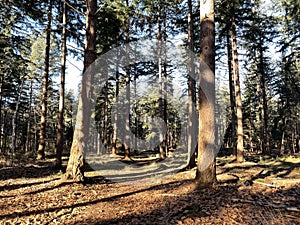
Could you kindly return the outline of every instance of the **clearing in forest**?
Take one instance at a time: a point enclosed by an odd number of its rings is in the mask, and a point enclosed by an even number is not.
[[[52,166],[54,161],[50,159],[43,162],[29,163],[28,160],[13,168],[3,167],[0,170],[0,224],[108,224],[184,224],[188,225],[199,224],[300,224],[300,158],[295,156],[283,158],[273,158],[264,156],[248,156],[246,162],[241,164],[233,163],[233,157],[225,157],[217,158],[217,176],[219,183],[210,188],[199,191],[195,189],[193,182],[195,170],[180,172],[159,183],[143,185],[133,185],[129,182],[112,182],[100,176],[96,177],[93,171],[86,173],[88,179],[84,184],[69,182],[62,182],[60,178],[63,172],[54,170]]]

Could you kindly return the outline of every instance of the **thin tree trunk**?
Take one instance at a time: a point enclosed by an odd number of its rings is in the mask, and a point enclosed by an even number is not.
[[[234,60],[234,64],[235,84],[235,96],[236,116],[236,120],[237,118],[236,125],[237,144],[236,147],[236,158],[237,162],[243,162],[244,160],[244,154],[243,133],[243,127],[242,108],[241,89],[240,89],[239,68],[238,56],[236,30],[235,18],[233,15],[232,20],[232,36],[233,44]]]
[[[105,97],[104,102],[104,119],[103,136],[103,144],[106,149],[108,145],[108,91],[109,85],[107,77],[106,78],[105,88],[104,99]],[[107,74],[109,73],[104,73]]]
[[[232,129],[231,136],[231,142],[233,150],[233,154],[236,155],[237,152],[236,147],[236,110],[235,91],[234,75],[233,64],[233,51],[232,40],[229,28],[227,31],[227,45],[228,59],[229,79],[230,98],[231,114],[231,125]]]
[[[29,108],[28,115],[27,126],[26,139],[25,148],[25,152],[29,152],[31,148],[31,124],[32,108],[32,102],[33,86],[33,80],[30,81],[30,86],[29,103]]]
[[[300,129],[299,126],[299,122],[296,122],[295,134],[296,136],[296,146],[295,153],[299,153],[300,151],[300,144],[299,129]]]
[[[168,84],[167,65],[167,20],[166,9],[162,11],[164,11],[164,27],[163,32],[164,50],[164,58],[163,69],[164,73],[163,88],[163,111],[164,109],[163,115],[164,121],[167,127],[168,127],[168,110],[167,103],[168,93],[167,95],[168,88]],[[166,133],[164,140],[164,150],[166,157],[168,153],[168,134]]]
[[[158,10],[158,24],[157,41],[158,65],[159,85],[159,115],[162,120],[164,116],[163,113],[163,87],[162,68],[162,27],[161,22],[162,24],[161,11],[161,1],[159,1]],[[164,159],[166,157],[165,154],[163,147],[163,135],[160,131],[159,137],[160,141],[159,150],[159,155],[161,159]]]
[[[13,114],[12,121],[12,129],[11,144],[10,161],[9,166],[12,167],[13,165],[14,155],[16,147],[16,138],[17,132],[16,134],[16,129],[17,123],[16,125],[17,115],[18,111],[21,97],[23,88],[24,81],[24,77],[22,77],[21,84],[20,84],[18,97],[16,102],[16,106],[15,110]]]
[[[126,28],[125,32],[126,38],[126,57],[128,61],[126,62],[128,62],[126,66],[126,95],[125,106],[126,104],[125,115],[126,119],[125,120],[125,128],[126,132],[125,139],[125,154],[124,158],[127,159],[131,158],[130,157],[130,146],[129,146],[131,141],[130,140],[130,83],[131,79],[130,74],[130,68],[129,61],[130,63],[129,57],[130,57],[129,53],[130,31],[130,18],[128,18],[128,20],[126,24]],[[129,8],[129,0],[126,0],[126,7]]]
[[[196,145],[196,141],[198,124],[195,124],[197,120],[193,109],[196,103],[196,86],[195,77],[194,54],[194,41],[193,34],[194,30],[193,29],[192,6],[192,0],[188,0],[188,38],[189,56],[190,54],[189,60],[190,60],[189,64],[188,87],[188,112],[189,116],[188,121],[188,132],[187,136],[188,152],[189,156],[188,161],[188,168],[194,168],[196,165],[196,153],[195,149]]]
[[[263,139],[264,147],[262,150],[264,154],[269,154],[270,152],[270,142],[269,137],[268,120],[268,107],[266,89],[266,79],[263,66],[264,65],[263,60],[263,50],[261,45],[259,50],[260,52],[260,77],[261,75],[260,79],[262,103],[262,109],[263,135]]]
[[[64,143],[64,120],[65,90],[65,81],[66,61],[67,48],[66,43],[66,15],[67,17],[66,10],[66,1],[68,0],[64,0],[63,5],[63,13],[62,34],[62,44],[61,51],[62,49],[61,62],[61,77],[60,86],[59,111],[58,116],[59,120],[58,121],[57,133],[56,152],[56,166],[61,168],[62,164],[62,155]]]
[[[67,167],[66,172],[64,176],[65,179],[72,179],[76,181],[84,181],[84,168],[85,162],[84,157],[85,151],[88,145],[89,132],[91,115],[91,107],[92,85],[94,73],[94,67],[93,63],[96,59],[96,26],[97,18],[96,14],[97,8],[97,0],[86,0],[87,9],[86,18],[86,40],[84,58],[84,66],[81,89],[80,91],[79,98],[78,109],[76,117],[76,122],[71,149],[70,156]]]
[[[117,128],[118,113],[116,112],[115,111],[114,116],[113,130],[112,145],[112,149],[111,153],[112,155],[116,155],[117,145],[117,132],[118,126]],[[116,67],[116,87],[115,94],[115,98],[116,100],[119,94],[119,85],[120,81],[119,66],[119,57],[117,54]]]
[[[45,57],[44,66],[43,87],[42,93],[41,110],[41,114],[39,144],[37,154],[37,159],[44,159],[45,157],[45,148],[46,130],[46,126],[47,120],[46,122],[47,114],[47,107],[48,87],[49,71],[50,51],[51,28],[52,14],[52,0],[49,0],[48,18],[46,36],[46,42]]]
[[[215,121],[214,114],[215,92],[215,79],[214,75],[215,71],[215,43],[214,20],[214,0],[200,0],[200,46],[201,50],[200,55],[200,69],[201,75],[199,93],[199,124],[198,147],[198,161],[195,181],[198,188],[208,187],[210,185],[216,182],[215,151],[215,138],[214,129]]]
[[[4,152],[3,151],[3,140],[4,134],[3,136],[3,131],[2,126],[3,128],[2,117],[3,119],[2,112],[2,105],[3,95],[2,90],[3,82],[3,78],[4,74],[1,73],[0,76],[0,153]]]

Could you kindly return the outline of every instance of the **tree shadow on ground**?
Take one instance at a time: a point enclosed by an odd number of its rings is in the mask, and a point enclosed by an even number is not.
[[[51,175],[56,174],[59,172],[65,172],[66,167],[64,166],[61,168],[57,168],[54,166],[54,162],[49,162],[45,161],[45,162],[40,161],[42,162],[37,162],[33,164],[22,166],[8,167],[4,168],[6,167],[0,169],[0,180],[4,180],[22,178],[39,178],[46,177]]]
[[[45,181],[34,182],[30,183],[16,184],[9,184],[0,186],[0,192],[5,191],[9,191],[18,189],[26,187],[34,186],[42,184],[46,184],[51,182],[54,181],[61,179],[59,178],[52,178],[54,179],[50,179]],[[1,195],[0,197],[1,199]]]
[[[120,215],[120,218],[104,219],[99,216],[92,216],[69,224],[109,225],[154,224],[160,225],[171,224],[187,224],[191,225],[196,224],[271,224],[298,224],[297,219],[298,211],[288,211],[286,207],[296,207],[300,208],[299,203],[299,196],[296,196],[299,191],[299,187],[294,187],[287,190],[279,190],[269,195],[264,195],[258,192],[244,191],[239,190],[240,185],[234,185],[222,184],[198,192],[194,192],[189,195],[179,195],[175,198],[171,195],[164,199],[165,205],[158,205],[150,210],[136,214],[129,211],[124,215]],[[294,196],[292,199],[284,198],[284,196]],[[117,200],[121,196],[117,196],[112,200]],[[280,198],[275,199],[274,196],[283,196]],[[141,191],[146,193],[147,189]],[[95,205],[95,202],[90,203]]]
[[[86,206],[94,205],[101,202],[105,202],[107,203],[120,199],[133,195],[144,192],[152,190],[157,190],[165,188],[170,187],[170,189],[174,187],[174,185],[177,186],[181,185],[183,181],[179,182],[171,182],[165,185],[157,185],[141,189],[136,190],[131,192],[124,193],[109,197],[96,199],[92,201],[81,202],[79,203],[67,205],[56,207],[51,207],[46,209],[30,210],[25,211],[21,212],[5,214],[0,215],[0,220],[9,217],[10,219],[13,218],[19,218],[24,216],[28,216],[47,213],[53,212],[64,209],[67,209]],[[52,188],[56,188],[68,185],[72,183],[72,182],[63,182],[53,187]],[[47,188],[40,190],[29,193],[26,193],[31,195],[36,194],[40,192],[46,191],[52,189],[50,188]],[[87,185],[88,183],[90,188],[93,184],[87,182]]]
[[[231,166],[227,168],[222,169],[220,173],[218,175],[224,174],[235,173],[237,174],[235,175],[241,174],[241,171],[245,171],[246,174],[248,174],[249,170],[252,169],[260,170],[260,172],[256,174],[251,176],[251,181],[254,181],[258,179],[264,179],[269,177],[284,178],[288,177],[294,170],[296,170],[300,169],[300,163],[296,162],[289,162],[282,160],[275,160],[274,158],[274,163],[270,163],[272,159],[271,157],[269,163],[257,163],[249,165],[237,164],[235,166]]]

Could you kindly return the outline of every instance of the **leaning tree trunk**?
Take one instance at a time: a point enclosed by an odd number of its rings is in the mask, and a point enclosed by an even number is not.
[[[94,70],[93,62],[95,61],[96,57],[96,23],[97,19],[96,15],[97,7],[97,0],[86,0],[87,7],[86,22],[86,40],[84,58],[84,67],[81,87],[79,97],[78,109],[76,117],[76,122],[72,145],[71,147],[70,156],[67,167],[66,172],[64,176],[65,179],[72,179],[76,181],[84,181],[84,167],[85,163],[84,156],[88,143],[89,132],[91,115],[91,106],[92,86]]]
[[[198,147],[198,156],[195,182],[199,189],[200,188],[207,187],[216,182],[215,153],[215,142],[214,127],[215,123],[214,114],[215,92],[215,79],[214,75],[215,71],[215,44],[214,21],[214,0],[200,0],[200,50],[201,48],[200,57],[200,71],[201,75],[200,79],[199,98],[199,124]]]
[[[48,86],[49,80],[48,82],[49,77],[49,73],[50,49],[51,29],[52,13],[52,0],[49,0],[49,7],[48,18],[46,36],[46,43],[45,56],[44,65],[43,86],[42,91],[41,112],[40,129],[39,138],[39,142],[37,154],[37,159],[44,159],[45,157],[45,148],[46,128],[47,107]]]
[[[62,156],[64,141],[63,142],[64,134],[64,114],[65,94],[65,81],[66,61],[66,56],[67,52],[66,43],[66,0],[64,0],[63,5],[63,14],[62,35],[62,46],[61,51],[62,49],[61,62],[61,75],[60,88],[59,109],[59,118],[57,130],[56,154],[56,166],[61,168],[62,164]]]

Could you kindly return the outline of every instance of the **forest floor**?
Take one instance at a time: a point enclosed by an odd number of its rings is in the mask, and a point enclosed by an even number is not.
[[[52,170],[53,160],[49,159],[42,162],[24,161],[14,168],[0,167],[0,224],[63,224],[67,225],[76,224],[85,224],[89,225],[96,224],[128,224],[132,225],[155,224],[169,225],[174,224],[184,224],[188,225],[199,224],[285,224],[289,225],[300,224],[300,156],[280,158],[274,158],[258,156],[248,156],[245,163],[233,163],[233,157],[225,157],[217,158],[217,172],[218,184],[206,189],[200,190],[195,189],[193,181],[195,174],[195,169],[178,173],[159,183],[154,184],[134,185],[130,182],[121,183],[111,182],[100,177],[89,178],[85,184],[69,182],[63,182],[60,178],[63,172]],[[86,175],[92,177],[92,172]]]

